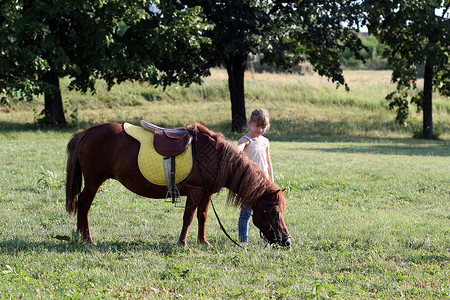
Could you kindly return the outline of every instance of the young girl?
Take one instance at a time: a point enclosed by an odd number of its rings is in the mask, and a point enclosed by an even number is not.
[[[267,110],[263,108],[259,108],[252,112],[248,123],[250,130],[247,134],[242,137],[238,142],[237,148],[242,151],[266,173],[268,179],[273,180],[273,170],[270,155],[269,140],[262,135],[267,132],[270,126],[269,118],[269,114]],[[239,240],[246,245],[248,244],[248,226],[252,211],[249,207],[245,206],[241,208],[238,224]]]

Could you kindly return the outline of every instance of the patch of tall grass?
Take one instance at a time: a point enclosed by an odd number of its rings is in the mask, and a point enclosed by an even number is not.
[[[270,134],[273,138],[284,139],[294,139],[324,137],[350,138],[355,137],[374,138],[408,138],[421,131],[422,117],[413,106],[406,127],[402,127],[395,123],[395,111],[389,110],[385,96],[396,88],[390,83],[390,71],[345,71],[344,75],[350,87],[350,92],[315,74],[298,75],[292,74],[246,73],[245,88],[247,114],[256,107],[266,107],[271,114],[273,126]],[[97,82],[97,93],[85,95],[62,89],[67,118],[73,126],[84,128],[103,122],[138,122],[142,118],[163,126],[183,126],[194,121],[198,121],[214,129],[219,130],[232,137],[237,136],[230,133],[231,109],[226,70],[213,70],[211,76],[205,79],[202,85],[193,84],[189,87],[171,86],[165,89],[145,84],[126,82],[114,87],[108,91],[104,82]],[[43,101],[40,97],[33,103],[12,103],[12,108],[3,108],[0,112],[0,121],[19,124],[33,124],[39,118],[38,114],[43,108]],[[443,139],[449,140],[450,117],[450,100],[436,93],[433,97],[433,119],[435,132]],[[62,79],[62,86],[66,86],[69,79]]]

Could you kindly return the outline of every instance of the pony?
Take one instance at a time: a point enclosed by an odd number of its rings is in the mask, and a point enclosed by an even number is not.
[[[254,224],[271,244],[277,244],[287,247],[291,247],[291,238],[284,222],[284,215],[286,203],[284,191],[266,177],[263,171],[234,146],[226,140],[223,134],[212,131],[198,122],[184,128],[195,137],[192,157],[196,160],[188,177],[178,184],[180,194],[187,197],[183,217],[183,223],[177,244],[185,247],[189,227],[197,209],[198,230],[197,241],[210,246],[205,235],[205,224],[212,195],[224,187],[229,190],[227,204],[238,207],[248,205],[253,211],[252,219]],[[79,130],[73,134],[67,146],[66,187],[66,209],[72,218],[77,216],[77,229],[83,240],[95,245],[90,233],[88,214],[94,198],[102,184],[109,179],[116,179],[126,188],[136,194],[147,198],[162,199],[166,197],[167,187],[151,183],[141,174],[137,160],[140,143],[125,132],[122,123],[106,123],[83,130]]]

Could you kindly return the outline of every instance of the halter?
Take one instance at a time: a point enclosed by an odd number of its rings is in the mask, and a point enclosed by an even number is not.
[[[263,208],[262,221],[265,219],[267,223],[269,226],[269,231],[272,236],[273,240],[274,241],[270,242],[271,244],[274,243],[278,243],[278,240],[277,235],[270,222],[267,213],[267,211],[266,206],[267,208],[268,191],[266,191],[264,192],[263,203]],[[263,238],[263,235],[261,229],[260,232],[260,237]],[[262,222],[261,223],[262,225]]]
[[[291,238],[291,236],[289,235],[284,237],[279,241],[277,237],[277,235],[268,217],[266,206],[267,208],[268,191],[266,190],[264,194],[263,203],[263,211],[262,220],[263,222],[264,218],[269,226],[269,231],[272,236],[273,240],[272,242],[267,242],[271,244],[275,244],[277,243],[281,245],[283,245],[287,240]],[[260,237],[263,238],[263,235],[261,229],[260,232]]]

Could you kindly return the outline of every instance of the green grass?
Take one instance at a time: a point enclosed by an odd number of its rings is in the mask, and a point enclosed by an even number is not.
[[[127,94],[136,102],[104,103],[90,96],[80,96],[74,103],[85,102],[71,128],[58,130],[40,129],[33,123],[36,107],[18,103],[11,112],[0,112],[0,299],[137,299],[168,298],[203,299],[220,298],[253,299],[269,298],[292,299],[445,299],[450,297],[450,146],[448,138],[449,112],[434,113],[441,132],[441,141],[410,140],[411,128],[395,128],[392,116],[371,86],[355,88],[355,94],[367,89],[367,97],[358,102],[356,95],[349,95],[313,77],[304,94],[317,101],[277,98],[297,77],[267,79],[249,76],[248,107],[266,106],[272,114],[272,127],[269,133],[276,183],[289,189],[285,221],[292,236],[293,248],[289,251],[264,247],[254,226],[250,226],[250,247],[244,251],[233,245],[221,231],[212,212],[207,221],[206,235],[213,248],[196,245],[197,221],[193,222],[188,235],[188,249],[179,248],[175,244],[181,229],[183,210],[161,200],[146,199],[133,194],[113,180],[106,182],[95,198],[90,215],[92,235],[98,245],[94,247],[79,241],[75,232],[76,224],[65,211],[64,189],[65,173],[65,147],[76,126],[86,127],[104,121],[138,121],[143,117],[163,125],[183,125],[196,119],[217,130],[223,131],[235,142],[238,135],[228,133],[229,107],[224,90],[211,87],[223,85],[223,74],[215,75],[214,82],[189,92],[181,88],[170,90],[172,99],[165,99],[166,94],[149,95],[153,89],[136,84]],[[238,209],[225,205],[226,191],[221,191],[213,200],[224,225],[232,236],[237,237]],[[125,102],[127,92],[118,90],[107,93],[100,89],[99,96]],[[331,103],[331,98],[342,98],[342,102]],[[267,85],[278,88],[278,92],[271,92]],[[313,88],[321,83],[326,91]],[[446,99],[435,101],[445,106]],[[145,90],[148,99],[140,99]]]
[[[132,194],[115,181],[107,182],[96,197],[91,212],[92,234],[99,246],[92,247],[79,242],[72,236],[76,225],[64,211],[64,147],[71,134],[51,131],[15,131],[0,135],[0,158],[2,162],[0,193],[0,298],[139,298],[173,297],[198,298],[228,297],[233,298],[321,298],[328,296],[334,298],[446,298],[450,291],[450,255],[449,174],[450,170],[449,147],[445,142],[424,142],[409,140],[384,140],[369,142],[271,142],[277,184],[291,188],[285,219],[295,244],[291,251],[263,248],[255,226],[250,228],[251,244],[248,251],[242,251],[225,238],[212,214],[207,222],[207,236],[214,247],[210,249],[196,244],[196,220],[190,231],[187,250],[175,246],[182,222],[182,210],[160,200],[145,199]],[[225,226],[233,236],[237,235],[237,209],[225,205],[225,191],[213,198]]]

